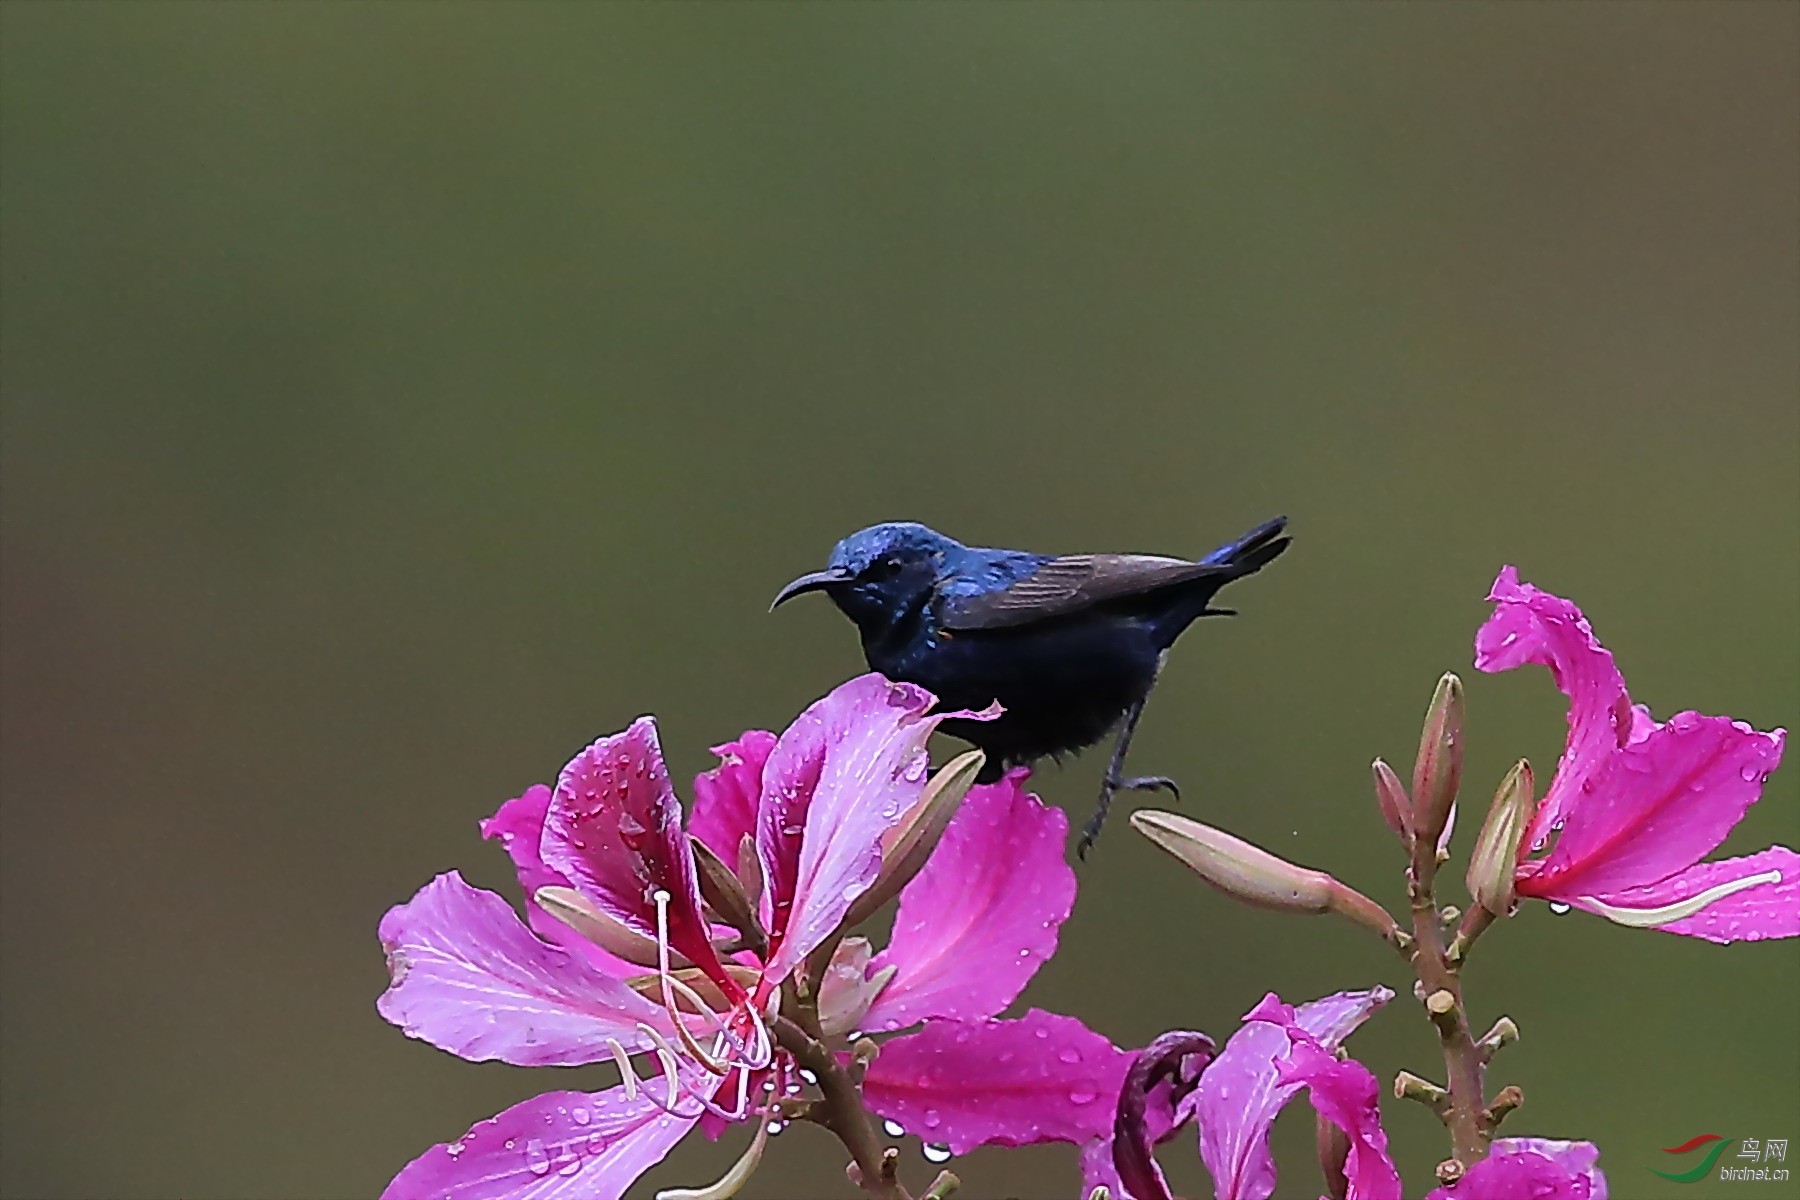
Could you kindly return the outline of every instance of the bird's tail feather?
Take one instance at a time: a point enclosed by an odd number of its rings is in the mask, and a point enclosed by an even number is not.
[[[1287,521],[1286,516],[1277,516],[1238,538],[1216,549],[1198,561],[1205,563],[1233,567],[1237,575],[1246,575],[1261,569],[1287,549],[1292,540],[1283,535]]]

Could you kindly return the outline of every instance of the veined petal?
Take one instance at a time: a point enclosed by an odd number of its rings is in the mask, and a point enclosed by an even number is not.
[[[762,730],[749,730],[736,740],[711,748],[720,761],[718,766],[695,777],[693,809],[688,822],[688,832],[708,846],[726,865],[736,867],[742,837],[755,834],[764,767],[777,741],[775,734]]]
[[[1387,1138],[1379,1120],[1379,1085],[1373,1073],[1355,1060],[1341,1060],[1315,1043],[1297,1040],[1279,1069],[1279,1082],[1284,1085],[1298,1083],[1307,1088],[1315,1111],[1347,1134],[1349,1149],[1344,1168],[1348,1186],[1348,1200],[1403,1200],[1402,1182],[1387,1149]]]
[[[664,1010],[585,960],[534,936],[498,894],[473,888],[454,872],[437,877],[409,902],[389,910],[379,928],[393,981],[376,1003],[382,1016],[412,1036],[471,1061],[494,1059],[521,1066],[580,1065],[607,1059],[609,1037],[632,1051],[650,1045],[637,1026],[642,1021],[663,1032],[672,1028]]]
[[[1535,1138],[1504,1138],[1493,1141],[1488,1158],[1472,1166],[1457,1183],[1428,1192],[1426,1200],[1515,1200],[1520,1197],[1530,1197],[1534,1200],[1608,1200],[1607,1179],[1597,1166],[1598,1150],[1592,1143]]]
[[[1486,672],[1506,671],[1530,662],[1550,667],[1557,687],[1569,697],[1568,732],[1564,752],[1527,835],[1527,844],[1540,840],[1567,815],[1586,780],[1604,764],[1608,756],[1629,739],[1633,725],[1632,707],[1623,680],[1610,652],[1601,645],[1577,605],[1519,581],[1515,567],[1503,567],[1487,598],[1497,606],[1475,636],[1475,666]]]
[[[927,1141],[945,1143],[958,1154],[982,1145],[1018,1146],[1053,1141],[1081,1144],[1102,1137],[1111,1129],[1114,1101],[1132,1057],[1074,1019],[1033,1009],[1017,1020],[930,1021],[918,1032],[889,1040],[869,1068],[864,1085],[864,1099],[871,1112],[898,1122]]]
[[[1293,1009],[1271,992],[1251,1012],[1202,1075],[1197,1089],[1178,1107],[1177,1120],[1194,1119],[1199,1125],[1200,1154],[1213,1180],[1218,1200],[1266,1200],[1274,1191],[1277,1170],[1269,1146],[1269,1133],[1280,1111],[1303,1084],[1281,1079],[1278,1064],[1286,1058],[1297,1037],[1315,1039],[1322,1049],[1331,1051],[1394,994],[1381,987],[1369,991],[1339,993]]]
[[[1699,864],[1656,884],[1599,897],[1575,896],[1568,902],[1619,923],[1701,938],[1721,944],[1800,936],[1800,855],[1785,846],[1773,846],[1750,856]]]
[[[1760,795],[1764,779],[1780,762],[1786,732],[1761,733],[1740,722],[1686,712],[1618,751],[1589,779],[1590,790],[1570,810],[1554,850],[1521,881],[1519,891],[1535,896],[1599,895],[1649,885],[1694,864],[1719,845]]]
[[[935,700],[926,690],[870,673],[848,681],[808,708],[780,737],[765,766],[756,840],[766,879],[762,913],[773,944],[767,976],[781,980],[839,924],[852,903],[875,879],[881,862],[881,838],[919,799],[928,771],[927,740],[939,721],[969,713],[926,714]]]
[[[671,946],[715,978],[723,977],[701,914],[696,872],[652,718],[643,716],[624,732],[600,739],[576,756],[563,770],[548,809],[541,846],[544,864],[561,874],[606,913],[646,936],[657,937],[656,892],[669,893],[668,937]]]
[[[404,1168],[381,1195],[386,1200],[619,1200],[636,1179],[666,1156],[698,1119],[667,1114],[640,1088],[633,1098],[622,1086],[602,1093],[552,1092],[522,1102],[475,1126],[455,1142],[437,1145]],[[659,1080],[644,1087],[662,1087]]]
[[[861,1023],[869,1031],[897,1030],[932,1016],[966,1020],[994,1015],[1013,1001],[1056,947],[1060,927],[1072,910],[1076,892],[1075,874],[1065,860],[1068,817],[1024,790],[1025,771],[1017,769],[996,783],[972,788],[924,868],[902,891],[892,939],[874,961],[874,968],[895,967],[895,975]]]
[[[498,840],[512,861],[524,895],[527,923],[539,936],[585,958],[609,974],[624,976],[639,973],[642,969],[607,952],[544,910],[533,897],[542,887],[569,887],[570,879],[545,865],[539,852],[544,823],[553,792],[547,785],[535,785],[519,796],[503,803],[493,816],[479,823],[483,839]]]

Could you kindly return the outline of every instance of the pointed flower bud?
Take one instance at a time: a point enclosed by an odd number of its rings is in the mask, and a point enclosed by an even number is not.
[[[653,967],[658,965],[659,955],[657,943],[602,911],[584,896],[569,887],[549,886],[537,889],[533,898],[549,914],[609,953],[640,966]],[[688,960],[671,952],[671,960],[687,966]]]
[[[1346,1169],[1350,1146],[1348,1136],[1341,1127],[1320,1114],[1315,1114],[1316,1125],[1315,1136],[1317,1154],[1325,1184],[1326,1196],[1331,1200],[1348,1200],[1349,1186]]]
[[[1426,715],[1414,769],[1412,794],[1416,836],[1430,846],[1435,846],[1449,818],[1449,813],[1457,795],[1463,759],[1464,708],[1463,689],[1459,678],[1453,673],[1446,673],[1440,680]]]
[[[756,916],[755,908],[738,876],[701,840],[690,835],[689,839],[697,869],[698,883],[702,897],[720,920],[743,934],[746,946],[759,952],[767,947],[767,936]]]
[[[1413,843],[1412,810],[1411,803],[1401,782],[1394,771],[1384,760],[1376,758],[1371,766],[1375,793],[1380,811],[1385,822],[1410,852]]]
[[[1256,907],[1303,914],[1316,914],[1330,911],[1333,879],[1327,873],[1298,866],[1225,832],[1178,815],[1154,810],[1140,810],[1131,817],[1133,827],[1187,866],[1204,881],[1233,898]]]
[[[1528,761],[1520,760],[1505,777],[1497,791],[1468,863],[1466,880],[1472,898],[1495,916],[1509,915],[1515,900],[1515,878],[1520,846],[1535,807],[1533,774]]]
[[[854,902],[843,922],[844,929],[854,928],[899,893],[924,866],[986,761],[982,751],[970,750],[952,760],[934,774],[923,789],[920,799],[884,841],[882,866],[874,883]]]
[[[1375,902],[1326,873],[1296,865],[1225,832],[1178,815],[1156,810],[1140,810],[1131,817],[1133,827],[1187,866],[1214,888],[1250,906],[1301,914],[1339,913],[1363,925],[1398,947],[1407,940],[1390,914]]]

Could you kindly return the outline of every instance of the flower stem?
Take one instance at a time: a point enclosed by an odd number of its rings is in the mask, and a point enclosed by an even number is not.
[[[1453,1180],[1487,1156],[1493,1123],[1487,1118],[1484,1085],[1485,1057],[1472,1038],[1464,1007],[1458,965],[1446,955],[1441,918],[1431,890],[1435,848],[1428,846],[1415,852],[1410,884],[1415,946],[1412,960],[1427,1013],[1438,1033],[1446,1069],[1447,1095],[1441,1114],[1451,1136],[1454,1160],[1439,1169]]]
[[[775,1017],[772,1027],[779,1045],[793,1055],[796,1062],[816,1076],[822,1097],[808,1117],[836,1135],[850,1153],[858,1183],[868,1195],[879,1200],[912,1200],[896,1178],[897,1156],[883,1146],[874,1123],[863,1104],[859,1088],[829,1048],[800,1022],[809,1020],[816,1026],[817,1017],[810,1004],[802,1004],[798,1009],[799,1021],[784,1015]]]

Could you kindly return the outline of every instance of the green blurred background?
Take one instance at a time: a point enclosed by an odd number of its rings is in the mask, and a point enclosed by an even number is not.
[[[915,516],[968,539],[1038,548],[1199,552],[1276,511],[1293,516],[1295,552],[1229,598],[1245,616],[1197,630],[1179,649],[1137,741],[1134,764],[1181,778],[1190,810],[1396,902],[1399,864],[1365,784],[1373,754],[1407,760],[1436,674],[1467,667],[1487,585],[1502,562],[1583,604],[1644,702],[1786,726],[1800,714],[1800,351],[1800,8],[1792,5],[979,7],[9,4],[3,6],[4,1018],[2,1189],[7,1197],[372,1197],[408,1158],[538,1089],[607,1086],[607,1069],[533,1072],[459,1062],[381,1023],[378,915],[444,868],[510,889],[504,857],[476,839],[476,819],[641,711],[657,712],[678,775],[705,767],[707,743],[788,717],[861,664],[850,627],[819,601],[764,615],[773,590],[862,523]],[[1476,1019],[1512,1014],[1525,1033],[1494,1075],[1528,1093],[1509,1130],[1597,1139],[1618,1199],[1707,1194],[1651,1177],[1662,1148],[1701,1132],[1763,1138],[1800,1135],[1800,962],[1792,944],[1722,948],[1532,907],[1485,942],[1469,983]],[[1346,927],[1236,909],[1118,824],[1082,873],[1082,901],[1027,1001],[1078,1014],[1123,1045],[1176,1025],[1226,1033],[1267,988],[1293,999],[1403,978],[1398,962]],[[1469,679],[1471,786],[1479,795],[1522,753],[1547,771],[1561,746],[1562,706],[1544,672]],[[1072,1197],[1074,1152],[1055,1147],[964,1159],[965,1196]],[[845,1196],[836,1144],[805,1129],[777,1142],[750,1196]],[[1399,1002],[1353,1044],[1378,1073],[1441,1071],[1425,1022]],[[1800,838],[1800,766],[1789,764],[1724,849]],[[1390,1102],[1386,1122],[1416,1191],[1446,1144],[1424,1111]],[[1282,1124],[1283,1196],[1316,1195],[1308,1115]],[[644,1186],[705,1182],[737,1153],[694,1140]],[[1099,763],[1042,775],[1044,794],[1084,814]],[[1207,1192],[1188,1142],[1165,1153],[1180,1187]]]

